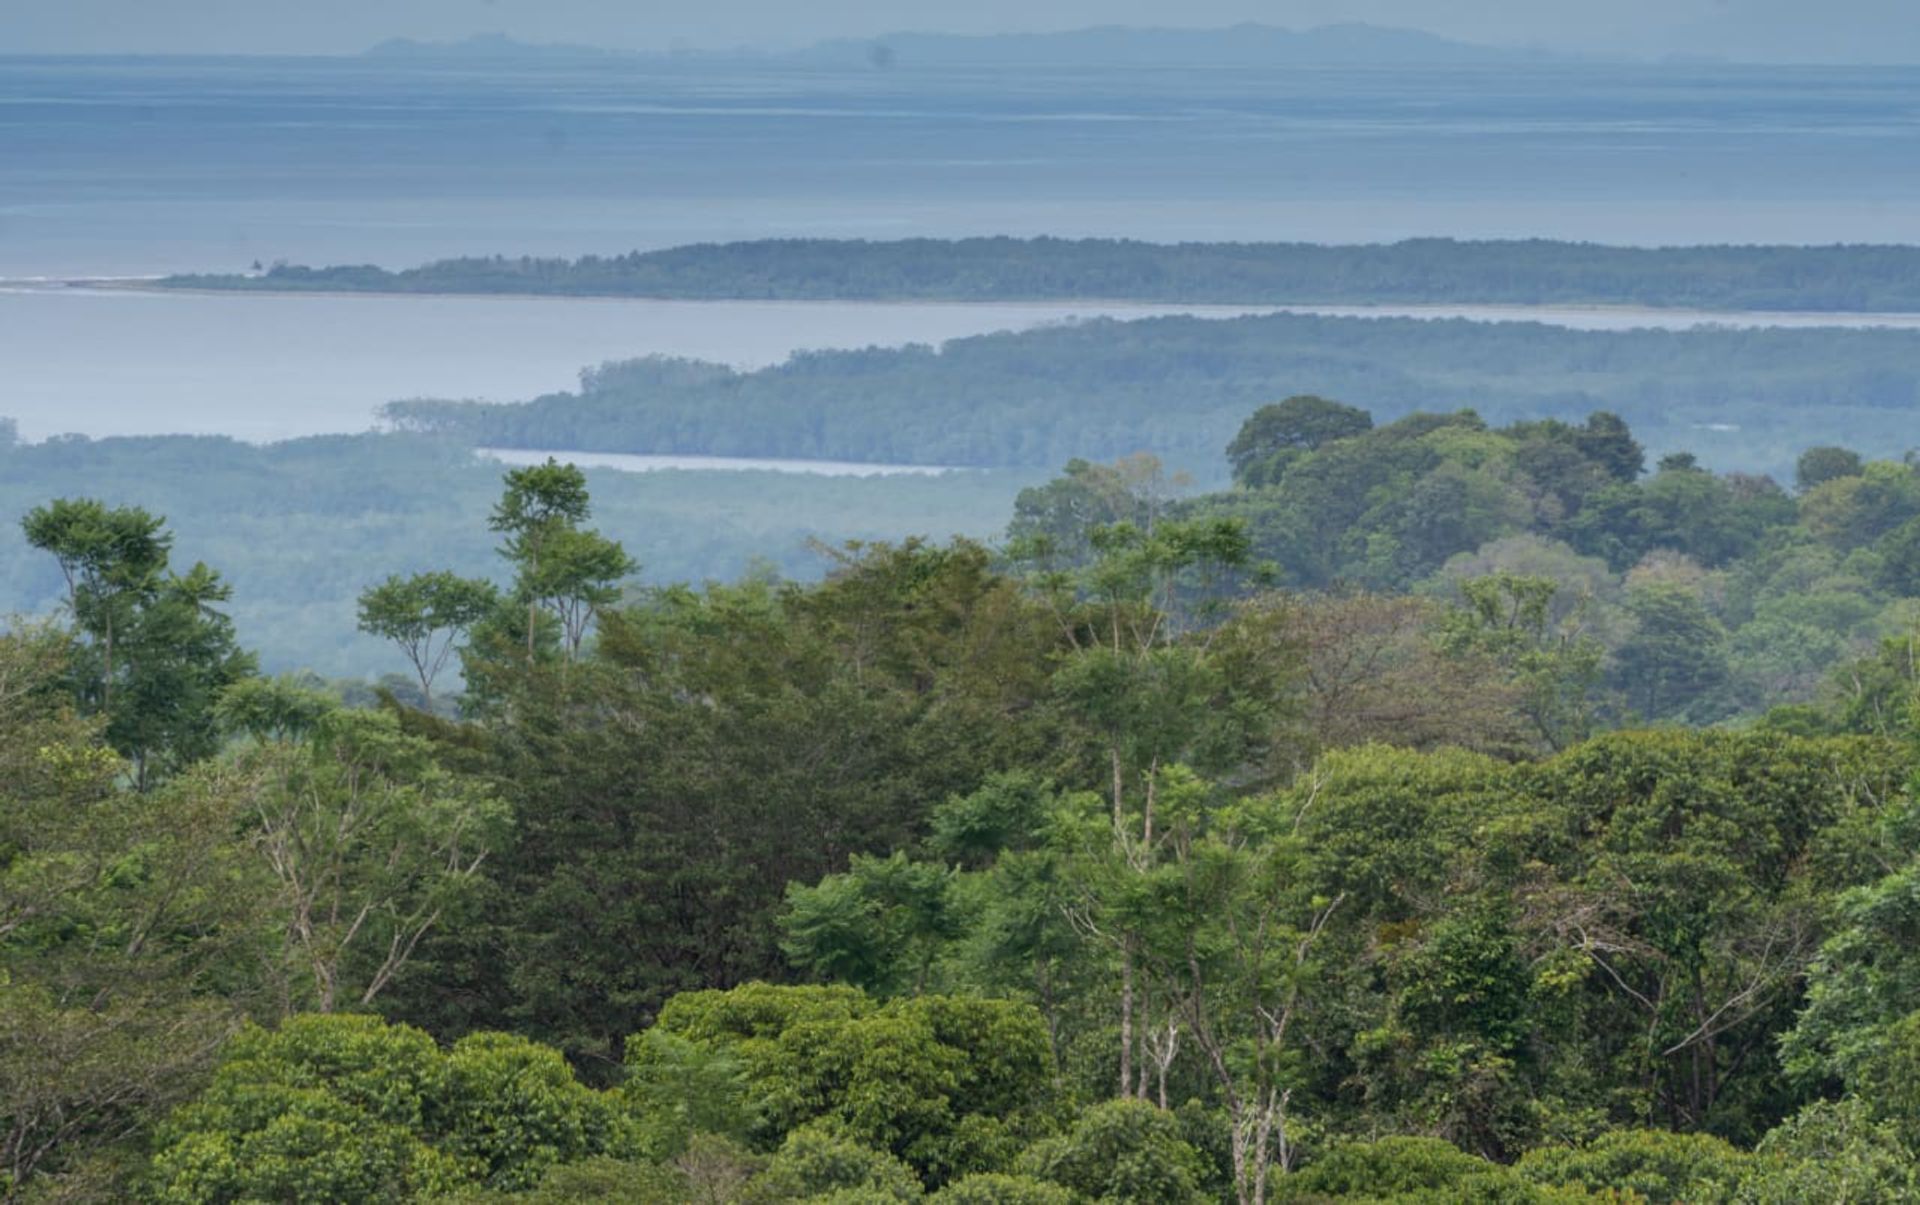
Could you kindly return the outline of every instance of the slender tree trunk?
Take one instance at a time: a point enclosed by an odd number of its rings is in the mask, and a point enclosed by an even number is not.
[[[1140,1036],[1136,1078],[1132,1095],[1141,1100],[1148,1100],[1154,1049],[1153,1024],[1149,1012],[1148,1001],[1152,1000],[1152,983],[1149,972],[1143,969],[1139,972],[1137,992],[1139,1014],[1135,1026]]]
[[[1123,941],[1121,948],[1122,969],[1120,1033],[1120,1052],[1117,1095],[1124,1098],[1130,1094],[1132,1087],[1132,1066],[1134,1039],[1134,975],[1133,942],[1130,936]]]
[[[1060,1024],[1059,1007],[1045,957],[1035,959],[1035,973],[1036,993],[1039,998],[1048,1034],[1049,1047],[1055,1079],[1059,1080],[1062,1064],[1060,1045]]]
[[[1144,785],[1142,859],[1146,861],[1153,843],[1154,815],[1158,760],[1157,755],[1149,768]]]
[[[114,673],[113,650],[113,625],[110,609],[105,622],[103,647],[104,655],[104,667],[102,711],[110,717],[111,711]]]
[[[526,656],[530,666],[534,658],[535,648],[535,626],[537,618],[537,600],[532,597],[531,587],[529,587],[529,595],[526,640]],[[537,580],[538,568],[538,543],[531,549],[526,580],[530,583]]]
[[[1248,1172],[1248,1137],[1246,1119],[1239,1108],[1235,1107],[1230,1112],[1230,1160],[1233,1172],[1236,1200],[1242,1205],[1249,1205],[1247,1187],[1249,1179]]]

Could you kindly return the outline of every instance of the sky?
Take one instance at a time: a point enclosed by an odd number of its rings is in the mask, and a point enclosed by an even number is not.
[[[902,30],[965,33],[1060,30],[1098,24],[1220,26],[1248,20],[1297,28],[1352,20],[1417,28],[1459,39],[1493,44],[1629,55],[1703,54],[1761,61],[1920,63],[1920,22],[1913,19],[1915,0],[1420,0],[917,0],[536,0],[0,0],[0,53],[352,53],[391,36],[441,40],[499,31],[527,41],[574,42],[643,51],[678,47],[783,49],[835,37],[862,37]]]

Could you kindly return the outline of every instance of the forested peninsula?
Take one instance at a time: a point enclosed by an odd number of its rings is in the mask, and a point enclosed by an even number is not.
[[[1381,417],[1469,407],[1494,423],[1531,418],[1576,419],[1597,408],[1619,414],[1657,451],[1690,450],[1712,466],[1787,475],[1800,451],[1843,430],[1853,445],[1874,455],[1899,455],[1913,442],[1911,416],[1920,401],[1920,332],[1883,329],[1704,329],[1584,332],[1536,324],[1352,318],[1280,314],[1218,319],[1172,316],[1124,322],[1102,319],[918,346],[804,353],[778,365],[750,372],[694,361],[653,358],[605,365],[583,372],[579,389],[512,404],[419,400],[389,405],[385,415],[397,427],[458,437],[475,446],[776,456],[978,467],[1056,468],[1074,456],[1102,460],[1145,450],[1207,482],[1220,479],[1220,452],[1249,411],[1267,401],[1301,391],[1360,401]]]
[[[931,301],[1078,300],[1240,304],[1502,304],[1627,305],[1695,309],[1920,312],[1920,248],[1904,246],[1714,246],[1642,248],[1548,241],[1411,240],[1392,244],[1334,246],[1304,243],[1152,243],[1127,240],[993,237],[886,241],[795,239],[697,245],[580,259],[484,257],[455,258],[397,271],[365,265],[314,267],[279,263],[252,273],[174,275],[155,283],[164,288],[333,292],[464,293],[688,299]]]

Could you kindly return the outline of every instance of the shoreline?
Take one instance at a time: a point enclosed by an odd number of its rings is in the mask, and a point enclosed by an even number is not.
[[[276,298],[325,297],[361,297],[416,300],[523,301],[668,304],[699,306],[832,306],[878,308],[905,306],[967,308],[1030,306],[1053,308],[1077,305],[1122,308],[1266,312],[1293,306],[1317,306],[1311,302],[1196,302],[1129,299],[1059,298],[956,299],[948,298],[816,298],[702,297],[605,293],[485,292],[432,290],[212,288],[162,285],[163,276],[20,280],[0,278],[0,291],[129,293],[213,297],[254,296]]]
[[[1565,326],[1551,317],[1624,320],[1645,316],[1670,329],[1713,325],[1794,329],[1920,329],[1920,311],[1704,309],[1610,302],[1331,302],[1302,300],[1257,302],[1153,300],[1135,298],[1035,297],[993,299],[696,297],[600,293],[488,292],[422,290],[215,288],[162,285],[162,276],[0,279],[0,292],[136,294],[149,296],[303,298],[371,298],[389,300],[430,300],[711,306],[894,308],[903,307],[969,309],[1030,307],[1063,310],[1078,306],[1100,311],[1140,312],[1143,317],[1188,314],[1221,318],[1283,314],[1337,318],[1529,322]]]

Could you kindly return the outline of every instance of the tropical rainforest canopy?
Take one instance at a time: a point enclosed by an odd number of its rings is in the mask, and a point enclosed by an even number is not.
[[[756,572],[729,583],[635,588],[631,554],[598,523],[583,473],[557,461],[508,472],[493,505],[465,517],[499,543],[499,571],[482,578],[439,570],[365,581],[357,619],[402,674],[377,693],[258,673],[227,617],[230,588],[212,567],[176,563],[167,524],[143,508],[68,497],[34,506],[21,534],[62,583],[61,617],[0,635],[0,1194],[11,1200],[1109,1202],[1906,1200],[1920,1192],[1920,878],[1912,598],[1920,592],[1920,479],[1911,465],[1812,448],[1790,487],[1668,456],[1653,467],[1619,418],[1490,425],[1471,411],[1397,419],[1302,396],[1258,409],[1230,443],[1231,489],[1185,498],[1151,458],[1079,463],[1019,495],[1006,540],[850,544],[816,583]]]

